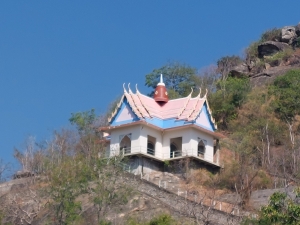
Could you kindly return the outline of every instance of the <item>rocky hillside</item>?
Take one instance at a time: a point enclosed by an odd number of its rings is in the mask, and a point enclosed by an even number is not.
[[[231,224],[239,224],[243,215],[238,209],[228,208],[225,203],[222,205],[223,209],[221,210],[219,205],[212,202],[202,202],[203,198],[199,197],[197,199],[193,196],[196,194],[191,192],[187,195],[174,193],[163,187],[160,187],[154,183],[129,174],[126,174],[118,180],[122,183],[126,181],[126,185],[131,187],[133,191],[130,195],[130,200],[115,205],[111,205],[102,219],[108,221],[104,224],[114,224],[119,225],[131,223],[136,225],[141,224],[145,224],[145,222],[161,215],[172,215],[172,220],[175,219],[171,224],[194,224],[197,220],[200,224],[205,223],[218,225]],[[0,186],[0,200],[2,205],[5,209],[6,215],[0,221],[2,225],[10,222],[14,224],[31,224],[35,225],[42,224],[55,224],[59,223],[54,211],[49,207],[51,200],[45,195],[38,194],[43,189],[38,185],[42,184],[40,178],[23,178],[11,181]],[[81,204],[81,218],[69,224],[98,224],[99,220],[97,217],[98,213],[98,209],[91,199],[89,193],[82,193],[77,199]],[[92,189],[94,185],[92,181],[89,185]],[[189,195],[193,195],[191,199]]]
[[[242,61],[229,70],[231,75],[237,77],[246,76],[250,77],[252,81],[255,86],[260,86],[266,83],[272,82],[276,76],[283,74],[292,68],[296,68],[300,67],[300,23],[295,26],[286,26],[280,29],[273,29],[268,31],[263,34],[260,40],[251,44],[246,50],[246,59]]]

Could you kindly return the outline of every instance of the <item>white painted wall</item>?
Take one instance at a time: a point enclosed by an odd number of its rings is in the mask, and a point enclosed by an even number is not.
[[[192,127],[190,134],[191,142],[191,146],[193,150],[194,148],[194,154],[197,154],[198,146],[198,138],[201,138],[202,140],[206,140],[206,146],[204,158],[206,160],[213,162],[214,147],[213,146],[213,137],[205,133],[200,131],[193,128]]]
[[[171,130],[164,133],[163,138],[163,142],[162,147],[163,145],[163,151],[164,159],[168,159],[170,156],[170,142],[172,138],[182,137],[182,146],[177,146],[179,150],[182,150],[183,154],[184,155],[187,151],[191,150],[190,133],[191,128],[183,128],[181,129],[175,130]]]
[[[141,125],[134,125],[130,127],[126,127],[112,130],[111,133],[111,139],[110,143],[111,155],[114,150],[118,155],[120,146],[119,144],[120,140],[119,139],[120,135],[124,135],[132,133],[131,134],[131,151],[134,152],[134,151],[139,152],[140,150],[141,143],[140,142],[140,133]]]
[[[141,131],[140,142],[143,149],[145,149],[145,153],[147,153],[147,144],[148,140],[147,136],[149,135],[155,138],[156,138],[155,149],[155,156],[162,159],[163,158],[162,145],[162,136],[161,131],[156,130],[150,127],[145,126],[141,126]]]
[[[197,155],[198,146],[198,142],[199,138],[206,141],[206,146],[204,158],[205,160],[213,162],[214,147],[213,146],[213,137],[205,133],[193,128],[184,128],[176,130],[170,130],[163,133],[150,127],[143,125],[134,125],[130,127],[121,128],[117,129],[111,131],[111,144],[110,142],[111,154],[115,149],[117,155],[119,151],[119,139],[120,135],[125,135],[131,133],[131,153],[138,152],[147,154],[147,136],[149,135],[156,138],[155,149],[155,157],[162,159],[170,159],[170,140],[173,138],[182,137],[182,146],[176,146],[182,151],[182,155],[189,154]]]

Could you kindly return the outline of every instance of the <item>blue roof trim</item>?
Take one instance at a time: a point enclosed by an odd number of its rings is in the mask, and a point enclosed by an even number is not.
[[[210,113],[208,112],[207,105],[206,100],[201,110],[193,122],[197,125],[204,128],[209,130],[211,131],[215,131],[216,129],[216,128],[212,120],[211,119]],[[208,127],[198,123],[195,122],[203,111],[206,118],[209,122],[210,123],[210,127]]]
[[[123,100],[123,101],[120,108],[119,107],[117,114],[113,117],[115,118],[112,118],[110,125],[116,126],[117,125],[127,124],[133,122],[141,120],[137,117],[137,116],[133,111],[130,106],[125,96]],[[135,116],[133,119],[117,122],[116,121],[120,115],[123,110],[127,105],[128,109],[129,107],[131,111]]]
[[[163,120],[164,119],[156,118],[157,117],[149,118],[145,118],[145,121],[150,124],[154,125],[160,128],[165,129],[177,127],[186,126],[184,125],[194,124],[207,130],[211,131],[215,131],[216,129],[208,111],[206,102],[205,102],[201,110],[197,116],[194,121],[179,120],[176,118],[171,118]],[[124,98],[120,108],[119,107],[118,111],[114,117],[111,121],[110,125],[115,126],[132,123],[140,120],[131,108],[125,96]],[[126,106],[130,108],[132,113],[136,116],[133,119],[117,122],[116,121],[120,115],[122,111]],[[208,127],[202,124],[196,123],[197,118],[200,116],[201,112],[204,112],[204,114],[206,118],[209,122],[210,126]]]
[[[192,122],[188,122],[184,120],[177,120],[176,118],[172,118],[163,120],[155,117],[151,118],[146,118],[146,122],[150,123],[151,124],[164,129],[176,127],[182,126],[190,124],[192,124]]]

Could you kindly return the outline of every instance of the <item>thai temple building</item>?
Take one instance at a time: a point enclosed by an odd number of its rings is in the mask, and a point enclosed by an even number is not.
[[[216,132],[217,127],[212,116],[206,97],[207,93],[201,97],[201,90],[197,97],[192,97],[192,91],[187,97],[169,100],[167,91],[161,74],[160,80],[155,90],[153,98],[140,93],[136,87],[135,93],[131,90],[128,84],[128,91],[123,84],[124,93],[119,103],[109,119],[109,126],[100,128],[106,133],[107,143],[107,153],[109,157],[121,154],[129,158],[128,162],[132,172],[136,174],[144,173],[150,173],[156,170],[162,170],[164,163],[171,163],[187,158],[198,164],[215,169],[220,169],[219,157],[220,153],[218,145],[221,134]]]

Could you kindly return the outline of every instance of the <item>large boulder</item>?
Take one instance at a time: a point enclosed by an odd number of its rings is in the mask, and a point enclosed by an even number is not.
[[[300,36],[300,24],[299,22],[297,26],[296,24],[295,31],[296,35],[299,36]]]
[[[280,51],[282,51],[290,47],[287,43],[271,41],[268,41],[263,43],[258,46],[258,56],[262,58],[262,57],[267,56],[273,55],[274,54]]]
[[[250,75],[249,74],[249,69],[247,64],[246,63],[242,63],[232,68],[230,72],[231,76],[240,78],[246,76]]]
[[[276,67],[271,67],[262,71],[262,72],[255,74],[254,74],[249,78],[251,78],[251,82],[253,86],[261,86],[273,82],[275,78],[286,73],[289,70],[298,67],[286,66],[278,66]]]
[[[297,35],[296,36],[296,31],[295,27],[291,26],[286,26],[282,28],[281,33],[281,41],[287,43],[291,44],[296,37]]]

